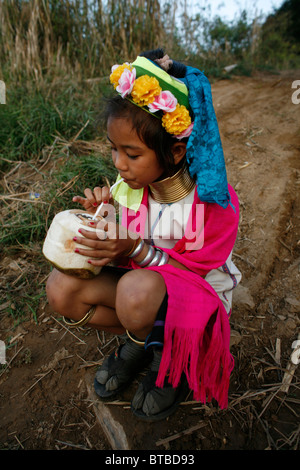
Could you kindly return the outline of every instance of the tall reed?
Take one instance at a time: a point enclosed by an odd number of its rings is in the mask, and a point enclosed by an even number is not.
[[[112,64],[121,60],[134,58],[141,50],[157,47],[157,44],[164,42],[164,30],[161,23],[160,6],[159,0],[75,0],[71,1],[45,0],[30,0],[26,1],[12,0],[0,0],[0,68],[7,73],[11,79],[27,77],[39,81],[45,74],[55,76],[75,73],[80,78],[98,75],[103,76],[108,73]]]
[[[12,81],[34,80],[36,86],[42,86],[44,79],[63,79],[67,76],[82,79],[108,76],[112,64],[134,59],[142,50],[164,46],[170,56],[202,68],[205,66],[212,70],[236,62],[249,64],[250,68],[258,65],[269,64],[280,67],[295,63],[299,52],[299,45],[287,38],[287,31],[291,29],[291,22],[286,20],[287,13],[278,10],[272,21],[267,21],[265,28],[262,18],[249,19],[247,12],[241,12],[240,17],[227,24],[219,16],[209,20],[206,14],[206,6],[192,14],[188,0],[182,0],[178,3],[165,0],[0,0],[0,79]],[[286,5],[292,2],[297,6],[298,0],[285,0]],[[287,18],[298,16],[289,11]]]

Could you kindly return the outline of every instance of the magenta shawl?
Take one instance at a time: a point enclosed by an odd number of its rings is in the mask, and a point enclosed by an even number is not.
[[[228,392],[230,377],[234,363],[229,347],[230,343],[230,329],[228,315],[219,297],[212,287],[203,279],[210,270],[220,267],[225,263],[233,248],[237,234],[239,215],[238,198],[230,185],[231,204],[225,209],[215,203],[202,203],[199,199],[196,190],[185,235],[172,249],[166,249],[170,256],[185,266],[188,270],[179,269],[169,264],[159,267],[147,268],[158,272],[163,276],[168,294],[168,308],[166,317],[162,358],[156,385],[162,387],[165,376],[174,387],[178,386],[183,371],[186,375],[189,386],[193,392],[195,400],[205,403],[213,398],[218,401],[220,408],[226,408],[228,404]],[[137,213],[125,207],[122,216],[122,224],[132,231],[133,229],[143,237],[148,205],[148,190],[145,189],[140,209]],[[203,246],[193,250],[186,250],[187,243],[191,243],[190,231],[196,232],[195,241],[203,236]],[[204,224],[204,238],[203,235],[203,226],[196,228],[195,217],[200,204],[203,210]],[[135,263],[131,262],[132,268],[139,269]]]

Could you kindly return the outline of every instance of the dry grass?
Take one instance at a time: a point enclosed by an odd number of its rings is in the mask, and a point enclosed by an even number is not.
[[[187,436],[195,435],[198,442],[214,438],[218,440],[224,426],[230,426],[238,432],[248,436],[249,443],[259,433],[261,442],[265,442],[265,450],[279,450],[284,449],[299,450],[300,426],[289,427],[287,431],[280,421],[274,427],[274,414],[285,408],[289,414],[293,415],[296,422],[299,418],[299,400],[290,395],[281,392],[282,382],[276,383],[262,383],[260,387],[243,391],[232,392],[229,396],[228,410],[221,411],[212,403],[204,405],[188,398],[180,406],[182,412],[194,417],[193,425],[187,426],[181,426],[179,431],[174,432],[170,431],[167,436],[163,437],[155,442],[155,446],[169,450],[176,449],[177,441]],[[97,349],[100,355],[100,361],[87,361],[80,356],[80,345],[86,344],[87,338],[83,328],[69,329],[58,318],[52,317],[56,325],[51,332],[57,336],[60,342],[68,335],[72,335],[74,346],[71,354],[63,347],[57,351],[50,362],[41,368],[23,393],[24,397],[52,374],[59,375],[63,362],[76,356],[79,361],[79,368],[86,370],[94,368],[100,364],[105,356],[109,355],[120,343],[119,337],[102,332],[93,331],[91,335],[96,335]],[[84,430],[91,427],[94,419],[90,406],[94,402],[84,399],[87,409],[80,412],[75,425]],[[63,432],[73,425],[70,420],[75,405],[71,402],[69,406],[65,406],[60,421],[59,427]],[[130,401],[115,400],[105,403],[107,407],[120,407],[126,410],[130,410]],[[69,447],[80,448],[81,444],[70,441],[56,440],[56,449],[64,449]],[[24,348],[20,347],[12,357],[7,367],[11,368]],[[300,382],[294,379],[292,386],[294,395],[299,390]],[[260,358],[248,357],[255,371]],[[224,432],[223,441],[225,449],[228,436]],[[86,448],[92,448],[91,444],[86,440]],[[272,404],[274,412],[268,411]],[[243,342],[240,342],[239,349],[243,348]],[[86,412],[90,415],[87,421]],[[286,372],[283,367],[280,372]],[[22,447],[22,442],[17,443]]]
[[[128,60],[134,58],[142,50],[156,47],[165,41],[164,32],[161,22],[160,5],[158,0],[147,1],[139,0],[133,0],[129,2],[110,0],[105,2],[100,0],[93,0],[89,2],[58,2],[54,5],[49,5],[49,1],[39,0],[31,0],[27,2],[18,2],[14,0],[0,0],[0,64],[10,64],[10,74],[12,79],[25,77],[34,79],[39,86],[45,74],[54,77],[60,77],[75,74],[77,78],[103,76],[109,72],[112,64],[118,62],[120,58]]]

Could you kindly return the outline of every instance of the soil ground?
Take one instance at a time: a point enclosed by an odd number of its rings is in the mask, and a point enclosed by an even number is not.
[[[244,276],[235,293],[231,319],[232,337],[231,349],[235,362],[229,393],[229,405],[227,410],[219,410],[216,403],[200,404],[187,399],[173,416],[157,425],[136,421],[130,410],[130,401],[137,382],[115,403],[107,405],[111,415],[124,428],[133,450],[227,450],[299,449],[299,367],[294,367],[292,380],[286,393],[282,389],[282,381],[289,366],[293,342],[298,338],[300,304],[299,289],[300,267],[300,153],[300,105],[292,104],[292,82],[300,76],[295,71],[278,75],[260,74],[250,77],[235,77],[218,81],[212,85],[214,103],[224,148],[229,181],[238,193],[241,211],[239,231],[234,253],[234,261]],[[0,338],[6,342],[10,338],[6,355],[7,365],[0,370],[0,449],[66,449],[111,450],[112,446],[98,421],[88,387],[98,364],[116,345],[117,339],[89,329],[68,330],[44,301],[33,318],[16,325],[13,318],[4,313],[5,301],[1,308]],[[2,258],[0,266],[1,279],[9,277],[12,292],[20,271],[28,264],[28,283],[32,267],[25,254],[13,259]],[[40,286],[43,289],[47,272],[42,270]]]

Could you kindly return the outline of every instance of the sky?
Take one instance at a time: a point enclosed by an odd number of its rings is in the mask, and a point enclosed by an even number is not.
[[[274,8],[277,9],[283,4],[284,0],[213,0],[187,0],[187,3],[190,9],[188,13],[193,14],[199,12],[199,6],[206,7],[206,12],[205,16],[207,15],[212,18],[217,15],[221,17],[225,21],[231,21],[240,16],[241,11],[246,10],[248,14],[248,18],[255,19],[253,18],[262,15],[266,16],[273,12]],[[209,5],[210,9],[207,9]]]

